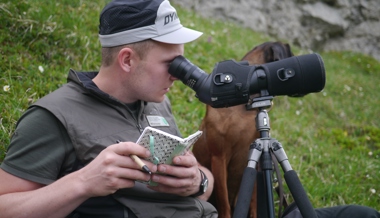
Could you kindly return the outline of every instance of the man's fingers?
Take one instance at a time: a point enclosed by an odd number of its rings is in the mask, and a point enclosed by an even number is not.
[[[173,158],[173,163],[174,165],[178,165],[187,167],[191,167],[197,165],[197,161],[195,157],[190,153],[189,152],[183,155],[180,155]]]
[[[119,142],[121,143],[114,144],[109,146],[107,149],[111,149],[112,150],[116,153],[120,155],[128,156],[132,154],[136,155],[143,158],[146,158],[150,156],[150,151],[141,146],[135,143],[131,142]]]
[[[104,159],[105,159],[104,163],[108,164],[112,164],[116,165],[120,167],[137,169],[141,170],[142,169],[141,162],[149,168],[152,172],[156,172],[157,170],[157,166],[152,163],[148,161],[143,159],[144,157],[145,156],[140,156],[136,153],[145,154],[146,156],[146,149],[136,144],[132,143],[130,144],[126,142],[125,143],[115,144],[108,147],[107,150],[103,151],[104,153]],[[134,152],[136,157],[142,161],[139,163],[133,159],[131,154],[130,154],[133,148],[131,147],[136,147],[136,145],[140,148],[138,148],[139,151]]]

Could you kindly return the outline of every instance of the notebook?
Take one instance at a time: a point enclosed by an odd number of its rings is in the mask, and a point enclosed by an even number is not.
[[[151,156],[146,160],[148,160],[155,164],[172,164],[172,159],[176,156],[180,155],[184,155],[188,150],[190,150],[193,145],[199,138],[202,134],[202,131],[198,131],[191,135],[186,138],[182,138],[165,132],[161,130],[151,127],[146,127],[136,143],[146,148],[151,151]]]

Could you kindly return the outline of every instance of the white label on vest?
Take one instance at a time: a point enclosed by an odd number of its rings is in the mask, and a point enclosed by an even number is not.
[[[169,126],[169,124],[164,117],[160,116],[156,116],[148,115],[150,116],[146,116],[148,121],[149,125],[153,127],[158,126]]]

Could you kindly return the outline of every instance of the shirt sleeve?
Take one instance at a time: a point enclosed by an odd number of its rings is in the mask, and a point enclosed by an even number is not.
[[[4,160],[0,167],[7,172],[18,177],[31,181],[43,184],[50,184],[67,172],[71,170],[70,166],[72,166],[75,160],[75,152],[66,130],[57,118],[47,110],[39,107],[32,107],[25,112],[18,122],[15,131],[13,135]]]

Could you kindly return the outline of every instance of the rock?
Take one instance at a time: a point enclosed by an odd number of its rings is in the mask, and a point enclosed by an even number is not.
[[[334,50],[348,50],[363,53],[371,56],[380,61],[380,5],[379,0],[360,0],[356,1],[346,0],[290,0],[284,1],[268,0],[170,0],[174,3],[196,11],[202,16],[232,21],[256,31],[265,33],[279,39],[287,40],[290,43],[306,49],[327,51]]]

